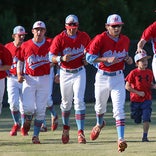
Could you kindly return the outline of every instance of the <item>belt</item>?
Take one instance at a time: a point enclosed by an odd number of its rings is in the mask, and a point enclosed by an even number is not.
[[[64,71],[70,73],[77,73],[83,69],[83,67],[79,67],[81,68],[74,69],[70,69],[60,68]]]
[[[120,70],[113,72],[109,72],[100,70],[98,71],[104,75],[109,76],[116,76],[124,72],[121,70]]]

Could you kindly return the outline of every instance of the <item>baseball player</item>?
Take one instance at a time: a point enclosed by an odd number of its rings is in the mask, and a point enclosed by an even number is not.
[[[156,22],[154,22],[146,28],[143,32],[141,37],[137,45],[137,52],[144,52],[144,46],[147,42],[148,41],[150,40],[152,44],[153,54],[154,52],[152,63],[152,68],[154,76],[155,82],[156,80]]]
[[[80,31],[78,30],[79,24],[78,17],[75,15],[71,14],[66,17],[65,22],[65,27],[66,29],[56,36],[53,41],[52,45],[50,49],[50,62],[51,60],[55,63],[59,63],[60,65],[60,87],[62,99],[60,107],[61,107],[62,115],[63,128],[62,139],[62,143],[65,144],[69,142],[69,133],[70,127],[69,120],[70,112],[72,107],[72,103],[74,103],[75,114],[75,118],[78,130],[78,143],[83,143],[85,145],[86,141],[84,133],[84,128],[85,112],[86,108],[84,100],[84,96],[86,83],[86,74],[84,66],[84,49],[87,45],[89,43],[90,39],[89,35],[85,32]]]
[[[125,79],[126,81],[126,86],[125,84],[126,89],[130,92],[130,97],[131,105],[130,103],[131,111],[131,118],[135,120],[133,121],[138,124],[142,122],[143,119],[143,133],[142,142],[149,142],[148,137],[149,123],[151,122],[152,102],[152,97],[151,88],[156,89],[156,85],[153,84],[153,72],[149,69],[147,69],[148,65],[148,59],[152,56],[147,56],[146,53],[140,52],[142,53],[137,53],[134,58],[137,68],[132,70],[127,76]]]
[[[7,50],[9,49],[6,49],[1,43],[0,46],[0,115],[2,110],[2,105],[4,93],[5,87],[5,79],[7,75],[7,69],[8,71],[11,67],[12,63],[12,58],[11,53]]]
[[[33,25],[32,30],[33,38],[23,43],[21,47],[21,51],[19,56],[18,57],[17,70],[18,80],[19,82],[23,82],[22,92],[23,96],[22,99],[22,103],[24,111],[24,115],[25,119],[24,123],[22,126],[22,131],[21,131],[23,135],[27,135],[31,125],[31,123],[33,116],[35,117],[34,122],[34,131],[32,139],[32,143],[36,144],[40,144],[39,136],[40,128],[45,118],[45,114],[48,96],[49,90],[49,86],[50,80],[49,76],[50,72],[50,63],[48,57],[49,48],[51,43],[51,40],[45,37],[46,29],[45,23],[42,21],[36,21]],[[23,63],[24,65],[24,76],[22,72],[23,70]]]
[[[104,120],[104,113],[106,113],[107,102],[110,94],[112,100],[113,110],[113,116],[116,121],[116,126],[118,137],[118,151],[123,152],[127,148],[127,144],[124,138],[125,115],[124,111],[125,97],[125,86],[123,70],[125,65],[125,62],[129,64],[133,62],[132,58],[128,55],[129,43],[130,43],[129,38],[121,33],[122,27],[124,23],[122,21],[120,16],[116,14],[111,14],[113,15],[108,16],[107,21],[105,26],[107,31],[105,31],[94,38],[89,45],[89,50],[86,56],[88,63],[92,64],[96,63],[96,67],[98,68],[95,79],[95,100],[96,98],[95,107],[97,123],[93,128],[90,135],[90,139],[93,140],[97,139],[99,135],[101,130],[106,124]]]
[[[10,70],[8,72],[7,83],[8,101],[8,102],[10,105],[11,114],[14,122],[14,125],[13,125],[11,130],[10,133],[11,136],[15,136],[17,135],[17,131],[20,129],[20,125],[19,121],[20,115],[21,113],[21,121],[24,121],[23,110],[21,104],[21,100],[22,84],[18,82],[17,75],[16,66],[17,68],[17,60],[18,62],[17,56],[20,50],[21,44],[23,43],[25,36],[26,33],[24,27],[22,26],[16,26],[13,30],[12,39],[13,37],[13,42],[10,42],[5,45],[5,46],[10,52],[12,56],[13,62],[13,63]]]

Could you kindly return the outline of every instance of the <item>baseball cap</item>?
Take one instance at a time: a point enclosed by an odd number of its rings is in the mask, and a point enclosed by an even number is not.
[[[146,56],[148,55],[144,52],[140,52],[142,53],[137,53],[134,57],[134,59],[135,63],[140,60],[144,58],[148,58],[147,59],[151,58],[151,56]]]
[[[106,25],[123,25],[124,23],[122,21],[121,17],[117,14],[113,14],[108,16]]]
[[[71,14],[67,16],[65,20],[65,24],[66,28],[77,28],[79,24],[78,17],[75,15]]]
[[[46,29],[45,23],[42,21],[36,21],[33,25],[33,29],[38,28],[42,28]]]
[[[14,26],[13,33],[14,34],[27,34],[25,31],[24,27],[22,26],[16,26],[15,28]]]

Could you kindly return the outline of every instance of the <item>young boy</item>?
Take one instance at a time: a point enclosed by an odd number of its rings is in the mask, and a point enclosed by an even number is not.
[[[153,74],[151,70],[147,68],[148,66],[148,60],[150,57],[151,56],[147,56],[145,52],[143,53],[144,52],[140,53],[137,53],[134,58],[137,68],[132,70],[127,76],[126,79],[125,77],[126,83],[125,87],[130,93],[130,97],[131,105],[130,103],[131,111],[131,118],[135,120],[133,121],[138,124],[142,122],[143,120],[143,133],[142,142],[149,142],[148,138],[149,122],[151,122],[151,117],[152,107],[151,109],[152,103],[152,97],[151,88],[152,88],[156,89],[156,87],[153,83]]]

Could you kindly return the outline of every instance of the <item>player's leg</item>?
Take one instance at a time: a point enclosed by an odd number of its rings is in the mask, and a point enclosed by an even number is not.
[[[5,86],[5,79],[3,78],[4,79],[0,79],[0,87],[1,85],[0,90],[0,115],[2,111],[2,103],[4,94]]]
[[[21,123],[21,135],[25,136],[28,135],[28,131],[30,130],[31,124],[35,110],[36,106],[35,104],[36,102],[35,96],[36,98],[36,77],[28,76],[30,75],[25,75],[25,81],[23,82],[22,91],[22,107],[24,114],[22,114],[23,119],[24,117],[24,122]]]
[[[156,58],[154,54],[153,56],[152,65],[152,69],[155,81],[156,81]]]
[[[61,104],[60,106],[62,114],[63,131],[62,136],[62,143],[64,143],[65,144],[69,142],[69,133],[70,127],[69,123],[70,111],[72,106],[73,96],[73,76],[72,76],[73,74],[66,73],[65,71],[61,70],[60,71],[60,83],[61,99]]]
[[[102,73],[98,72],[97,72],[96,76],[95,80],[96,78],[95,85],[95,100],[96,98],[95,104],[96,120],[96,124],[93,128],[90,135],[90,139],[92,140],[96,140],[98,137],[102,128],[106,125],[106,122],[104,120],[104,114],[106,111],[107,102],[109,97],[109,90],[108,86],[109,82],[107,76],[104,76]]]
[[[78,130],[78,143],[84,143],[85,145],[86,141],[84,133],[85,114],[86,108],[84,100],[85,89],[86,85],[86,74],[85,69],[84,69],[79,72],[75,74],[74,75],[74,82],[73,86],[74,96],[74,104],[75,114],[75,118]]]
[[[141,106],[142,110],[142,114],[143,124],[143,134],[142,141],[145,142],[149,142],[148,137],[149,126],[151,121],[151,114],[152,110],[151,105],[152,107],[152,101],[151,100],[147,100],[143,102]]]
[[[19,89],[17,79],[16,77],[8,77],[7,80],[7,86],[8,98],[8,102],[10,106],[10,109],[12,117],[14,123],[10,132],[11,137],[12,136],[16,136],[17,134],[17,132],[20,128],[19,117],[20,119],[19,104]]]
[[[116,126],[118,137],[118,150],[119,152],[123,152],[127,146],[127,144],[125,140],[124,139],[125,122],[125,114],[124,109],[126,93],[125,88],[124,76],[125,75],[121,74],[120,75],[112,77],[111,81],[113,81],[109,84],[111,84],[111,88],[112,88],[111,92],[111,96],[113,107],[113,117],[115,118],[116,122]]]
[[[49,84],[50,78],[49,80],[49,75],[44,75],[46,76],[40,76],[39,75],[38,80],[36,84],[36,88],[37,88],[35,97],[36,103],[35,117],[34,122],[34,129],[32,141],[34,144],[38,144],[40,143],[39,138],[40,129],[43,122],[44,122],[46,109],[47,101],[49,90],[49,86],[50,88]]]

